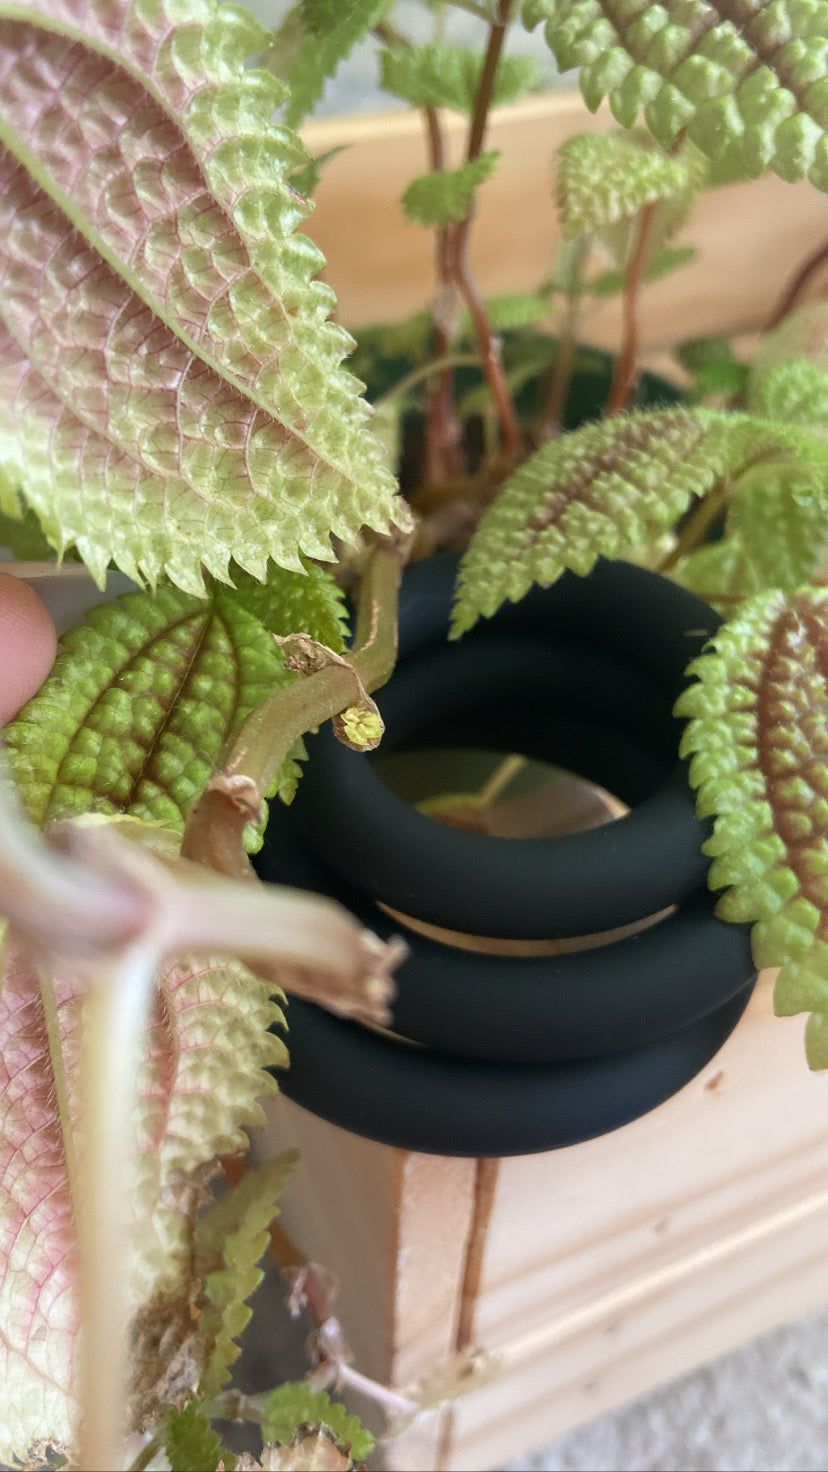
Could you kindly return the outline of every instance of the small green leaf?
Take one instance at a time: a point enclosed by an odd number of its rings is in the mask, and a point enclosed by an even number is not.
[[[730,398],[745,389],[749,371],[746,364],[737,361],[728,338],[710,335],[687,340],[676,348],[676,357],[685,369],[693,375],[694,382],[690,391],[693,399],[698,400],[712,396]]]
[[[231,1472],[237,1462],[235,1456],[224,1448],[220,1437],[212,1428],[210,1420],[195,1400],[191,1401],[184,1410],[171,1409],[167,1420],[165,1442],[165,1451],[172,1472],[215,1472],[220,1462]]]
[[[418,47],[394,47],[381,52],[381,83],[384,89],[416,107],[446,107],[469,115],[474,109],[483,67],[482,50],[432,43]],[[495,80],[492,105],[499,106],[512,102],[520,95],[537,87],[539,80],[538,65],[532,56],[503,56],[500,61]]]
[[[306,1424],[327,1426],[341,1443],[349,1447],[352,1460],[360,1463],[374,1448],[374,1438],[355,1416],[350,1414],[340,1405],[332,1401],[325,1392],[315,1391],[305,1383],[284,1383],[269,1394],[262,1408],[262,1433],[265,1443],[289,1444],[299,1426]]]
[[[53,560],[56,554],[56,547],[48,541],[39,518],[32,508],[28,507],[23,511],[21,506],[21,515],[19,519],[0,511],[0,545],[12,551],[18,560]]]
[[[532,325],[549,314],[549,304],[545,298],[535,293],[511,293],[488,299],[486,304],[490,325],[494,331],[502,332]]]
[[[703,846],[713,859],[709,877],[710,888],[725,889],[717,910],[726,921],[753,922],[752,945],[757,967],[781,966],[774,997],[777,1014],[811,1011],[806,1028],[806,1051],[811,1068],[828,1068],[828,860],[825,841],[828,818],[828,589],[805,588],[787,596],[773,591],[751,600],[714,636],[708,651],[689,667],[696,680],[679,698],[675,714],[690,718],[681,745],[682,755],[691,755],[690,780],[696,790],[699,815],[715,817],[713,836]]]
[[[751,365],[747,387],[747,401],[751,411],[814,428],[828,428],[828,302],[818,301],[806,305],[784,317],[777,327],[765,335]]]
[[[189,808],[213,772],[224,747],[248,714],[291,678],[270,633],[225,589],[203,600],[167,586],[154,597],[138,591],[90,611],[84,623],[62,637],[63,651],[46,683],[6,732],[10,767],[28,815],[39,824],[88,812],[131,815],[181,830]],[[280,773],[279,786],[296,781],[292,760]]]
[[[320,99],[327,81],[389,6],[390,0],[349,0],[345,5],[339,0],[303,0],[283,22],[285,48],[291,47],[289,66],[278,72],[289,84],[291,95],[285,113],[286,122],[292,127],[297,127]],[[302,28],[297,36],[297,24]]]
[[[249,1321],[252,1313],[247,1301],[265,1276],[257,1264],[269,1245],[268,1229],[278,1212],[278,1202],[297,1158],[296,1152],[287,1152],[249,1172],[200,1218],[195,1230],[195,1273],[204,1280],[205,1304],[202,1311],[200,1330],[210,1346],[199,1388],[201,1394],[208,1398],[218,1395],[230,1378],[230,1368],[240,1353],[237,1340]]]
[[[584,133],[567,140],[558,151],[556,195],[565,237],[570,238],[634,217],[644,205],[667,199],[678,199],[686,193],[690,181],[687,157],[667,156],[641,131],[626,133]]]
[[[458,169],[431,172],[412,181],[402,196],[402,205],[408,218],[423,226],[443,226],[467,219],[476,189],[492,175],[500,155],[498,151],[490,151],[462,165]]]
[[[261,583],[239,568],[232,568],[232,575],[235,588],[232,598],[233,604],[242,606],[273,634],[283,637],[295,632],[308,632],[312,638],[337,652],[343,651],[348,629],[348,617],[344,595],[328,570],[306,561],[304,574],[295,573],[271,564],[268,569],[267,582]]]
[[[777,364],[762,375],[750,374],[747,386],[747,406],[751,412],[766,417],[803,425],[828,433],[828,370],[817,363],[803,358]]]

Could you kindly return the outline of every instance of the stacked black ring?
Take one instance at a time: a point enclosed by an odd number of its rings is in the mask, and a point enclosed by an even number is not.
[[[629,564],[601,562],[586,580],[569,576],[501,612],[453,646],[445,642],[456,560],[442,557],[407,569],[401,603],[401,658],[395,675],[378,697],[387,726],[384,749],[456,745],[522,752],[578,771],[616,792],[633,810],[612,824],[564,838],[501,840],[448,828],[413,809],[385,786],[367,758],[349,752],[326,729],[310,743],[311,757],[292,810],[274,812],[258,867],[264,877],[334,895],[381,935],[399,929],[375,902],[454,930],[519,939],[585,935],[639,920],[673,904],[671,918],[611,945],[567,955],[518,959],[462,950],[410,933],[411,954],[399,970],[394,1026],[409,1042],[388,1039],[293,1001],[290,1010],[291,1069],[282,1082],[285,1093],[336,1123],[392,1144],[435,1153],[497,1155],[552,1148],[612,1129],[653,1107],[694,1077],[726,1038],[746,1003],[754,972],[746,930],[717,921],[700,848],[704,835],[676,748],[680,727],[670,714],[687,665],[720,621],[706,604],[668,582]]]

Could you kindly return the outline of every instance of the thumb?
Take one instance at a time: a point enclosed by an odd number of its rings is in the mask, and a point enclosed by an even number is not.
[[[0,571],[0,724],[6,724],[37,691],[50,671],[56,655],[57,639],[54,623],[37,593],[24,580]]]

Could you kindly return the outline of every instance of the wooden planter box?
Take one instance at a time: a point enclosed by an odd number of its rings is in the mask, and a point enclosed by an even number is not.
[[[390,1469],[482,1469],[495,1467],[809,1309],[828,1302],[824,1255],[828,1216],[828,1079],[806,1071],[801,1020],[773,1018],[770,975],[764,975],[735,1034],[698,1078],[653,1113],[601,1139],[539,1156],[479,1161],[432,1157],[373,1144],[317,1119],[283,1098],[270,1106],[268,1129],[255,1146],[257,1156],[298,1145],[302,1159],[282,1212],[284,1227],[307,1256],[330,1266],[342,1279],[341,1318],[362,1370],[399,1387],[435,1371],[458,1350],[480,1346],[492,1378],[400,1438],[383,1459]],[[425,167],[419,121],[406,114],[322,122],[306,130],[315,154],[343,140],[353,146],[328,166],[309,229],[325,251],[346,324],[400,318],[421,307],[432,289],[430,247],[426,234],[403,221],[396,204],[402,187]],[[686,336],[709,332],[752,332],[762,326],[795,264],[826,234],[825,201],[815,190],[768,179],[717,190],[701,202],[689,233],[699,252],[697,264],[647,290],[642,316],[645,341],[653,355]],[[564,94],[529,101],[494,118],[490,145],[502,148],[505,168],[483,189],[474,257],[486,293],[532,288],[548,270],[557,231],[550,190],[550,159],[559,142],[576,131],[613,125],[608,113],[590,119],[579,100]],[[609,302],[589,320],[587,338],[609,348],[618,340],[618,305]],[[458,147],[463,123],[448,124]]]

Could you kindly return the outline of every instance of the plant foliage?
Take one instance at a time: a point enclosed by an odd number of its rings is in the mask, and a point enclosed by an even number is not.
[[[749,602],[711,641],[712,648],[689,667],[697,682],[681,695],[675,712],[691,718],[682,742],[682,754],[691,755],[690,780],[698,790],[697,808],[702,816],[715,816],[714,832],[704,848],[714,859],[709,875],[710,886],[726,890],[717,907],[725,920],[754,923],[752,945],[757,966],[782,966],[776,983],[775,1006],[781,1015],[810,1011],[806,1032],[807,1057],[812,1068],[828,1067],[828,857],[824,839],[828,815],[828,589],[805,589],[788,596],[773,591]]]
[[[483,53],[479,50],[433,43],[422,46],[395,47],[384,50],[381,55],[381,81],[385,89],[415,107],[445,107],[468,115],[473,111],[479,87],[483,64]],[[538,69],[534,58],[525,56],[505,56],[500,59],[494,85],[493,106],[505,105],[537,85]]]
[[[330,561],[332,533],[352,542],[364,522],[383,530],[399,515],[393,482],[369,430],[355,381],[340,367],[350,337],[328,318],[334,297],[315,277],[323,257],[297,230],[309,207],[289,185],[288,174],[308,158],[296,136],[271,121],[285,90],[272,74],[245,65],[268,37],[243,9],[204,0],[191,11],[170,1],[89,6],[81,0],[41,0],[31,5],[0,3],[0,121],[3,137],[0,237],[3,265],[0,442],[7,512],[15,510],[10,485],[22,485],[52,544],[75,545],[99,581],[111,560],[130,576],[153,583],[163,572],[189,593],[202,593],[202,567],[222,579],[232,557],[255,576],[264,576],[267,558],[298,570],[300,552]]]
[[[406,215],[413,221],[424,226],[444,226],[462,221],[469,215],[475,192],[494,172],[499,156],[498,151],[489,151],[453,170],[436,171],[416,178],[407,188],[401,198]]]
[[[522,15],[527,26],[545,20],[547,38],[561,69],[580,67],[580,86],[588,107],[594,111],[606,95],[617,121],[631,127],[641,110],[658,143],[670,147],[682,130],[711,158],[739,146],[747,171],[757,175],[770,168],[791,182],[808,177],[819,189],[828,189],[828,92],[824,83],[828,25],[827,0],[763,0],[735,8],[702,0],[687,0],[680,6],[666,6],[646,0],[528,0]]]
[[[325,1426],[330,1429],[336,1439],[349,1449],[353,1462],[362,1461],[373,1450],[374,1438],[355,1416],[350,1414],[324,1392],[314,1390],[306,1383],[285,1383],[269,1394],[262,1408],[262,1434],[267,1443],[289,1444],[300,1426],[304,1424]]]
[[[264,624],[240,604],[231,590],[219,589],[206,601],[167,586],[155,594],[133,593],[90,611],[83,623],[63,637],[64,648],[48,681],[6,732],[10,763],[22,799],[32,820],[40,824],[86,812],[125,814],[182,828],[187,812],[213,772],[224,747],[246,716],[292,677]],[[290,793],[299,774],[292,760],[283,767],[278,783]],[[318,580],[296,578],[296,582],[320,589]]]
[[[187,1407],[180,1411],[174,1408],[169,1413],[166,1430],[165,1449],[170,1466],[176,1472],[215,1472],[221,1463],[230,1472],[235,1466],[235,1457],[224,1448],[220,1437],[212,1428],[210,1421],[196,1401],[191,1401]]]
[[[634,217],[643,206],[663,200],[679,201],[687,194],[691,181],[686,152],[672,157],[659,150],[647,136],[637,131],[626,134],[583,133],[567,140],[558,151],[556,194],[565,236],[569,238]]]
[[[210,1398],[219,1394],[229,1380],[231,1367],[240,1353],[236,1340],[248,1323],[252,1313],[247,1301],[265,1276],[258,1264],[269,1243],[268,1228],[278,1212],[277,1204],[296,1158],[295,1153],[286,1153],[249,1172],[201,1217],[196,1227],[194,1241],[197,1270],[204,1280],[204,1292],[207,1303],[202,1314],[201,1329],[212,1347],[199,1384],[200,1393]],[[266,1434],[265,1440],[276,1439]]]
[[[286,16],[267,54],[289,85],[291,95],[284,112],[289,126],[297,127],[322,96],[326,83],[358,43],[389,7],[390,0],[349,0],[345,5],[339,0],[303,0]],[[279,51],[287,52],[287,65],[279,66]]]

